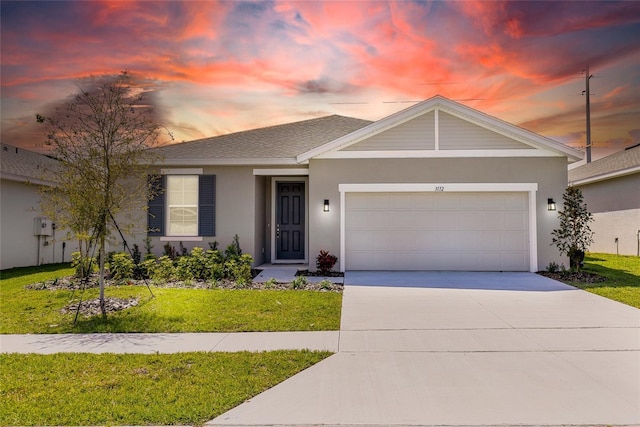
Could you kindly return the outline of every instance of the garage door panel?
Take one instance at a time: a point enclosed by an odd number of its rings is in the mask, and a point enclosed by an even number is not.
[[[527,228],[528,218],[527,213],[520,211],[506,211],[502,213],[503,229],[510,230],[522,230]]]
[[[345,209],[345,247],[346,269],[351,270],[448,270],[527,271],[529,262],[528,193],[347,193]]]

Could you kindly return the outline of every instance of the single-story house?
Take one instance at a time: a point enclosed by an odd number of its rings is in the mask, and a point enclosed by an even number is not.
[[[338,256],[338,270],[447,270],[538,271],[552,262],[568,264],[551,243],[551,231],[558,226],[557,212],[550,211],[550,198],[558,204],[567,185],[567,164],[582,160],[582,152],[438,95],[376,122],[335,115],[166,146],[156,149],[163,159],[153,170],[164,193],[150,202],[148,229],[156,252],[161,252],[164,244],[206,247],[217,240],[223,250],[237,233],[243,250],[253,255],[256,263],[309,263],[314,270],[316,257],[322,249]],[[147,234],[135,236],[140,242]]]
[[[640,144],[621,151],[571,170],[568,174],[569,183],[581,189],[588,209],[593,214],[594,222],[590,225],[594,235],[594,241],[588,250],[595,252],[640,256]]]
[[[6,144],[1,144],[0,163],[0,269],[70,261],[72,252],[77,251],[77,242],[66,240],[66,233],[56,228],[55,224],[40,213],[40,187],[52,185],[51,171],[56,168],[57,161],[44,155]]]

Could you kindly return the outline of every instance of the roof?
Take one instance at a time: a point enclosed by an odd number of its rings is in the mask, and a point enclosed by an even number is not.
[[[372,123],[322,146],[314,148],[298,156],[297,161],[302,162],[307,161],[311,158],[327,154],[332,151],[339,150],[354,144],[434,110],[440,110],[490,130],[501,134],[529,145],[533,148],[544,150],[550,155],[567,157],[567,160],[571,163],[581,160],[584,156],[581,151],[499,119],[439,95],[428,99],[399,112]]]
[[[569,171],[568,176],[569,183],[576,184],[584,184],[613,178],[640,172],[640,145],[638,145],[602,158]]]
[[[320,146],[368,125],[373,122],[365,120],[337,115],[329,116],[234,133],[165,146],[153,150],[162,157],[167,164],[297,164],[296,157],[303,153]]]
[[[58,161],[48,156],[21,148],[9,145],[3,143],[0,153],[0,176],[4,179],[41,184],[50,183],[53,179],[54,172],[59,166]]]

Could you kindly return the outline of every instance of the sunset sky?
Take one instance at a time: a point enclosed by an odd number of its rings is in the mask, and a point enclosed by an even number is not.
[[[589,64],[591,73],[593,159],[640,142],[640,1],[493,2],[489,1],[424,2],[342,1],[261,2],[167,1],[1,1],[1,138],[4,143],[42,150],[43,139],[33,117],[76,91],[85,78],[127,70],[138,77],[154,95],[167,127],[173,132],[176,142],[333,114],[376,120],[412,105],[417,101],[439,94],[574,147],[585,146],[585,78],[581,71]]]

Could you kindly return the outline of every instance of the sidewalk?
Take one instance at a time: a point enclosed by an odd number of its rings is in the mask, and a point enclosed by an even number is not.
[[[70,352],[99,353],[141,353],[145,354],[190,352],[195,351],[209,351],[222,352],[288,350],[303,349],[338,352],[339,331],[315,331],[313,332],[256,332],[234,333],[159,333],[151,334],[143,333],[115,334],[111,333],[97,334],[0,335],[0,353],[31,353],[48,354]]]

